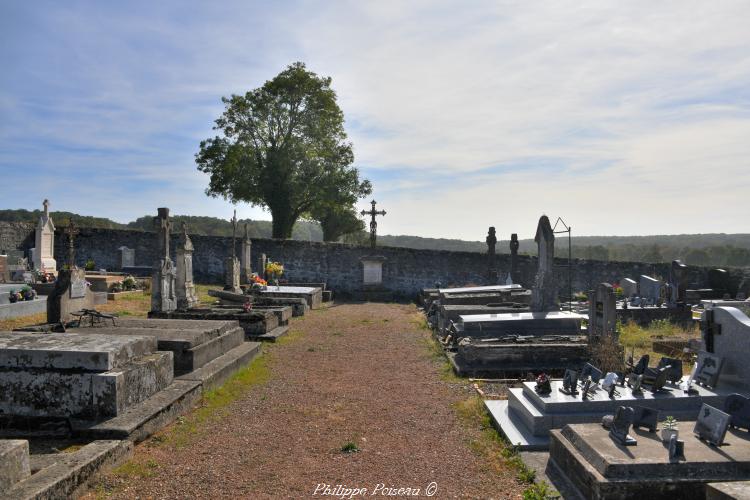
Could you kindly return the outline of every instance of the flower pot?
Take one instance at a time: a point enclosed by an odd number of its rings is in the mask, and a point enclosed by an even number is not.
[[[661,431],[661,438],[664,443],[669,442],[672,435],[678,436],[679,434],[679,429],[672,429],[662,428]]]
[[[12,303],[16,303],[17,301],[17,295],[14,293],[9,295],[9,302]]]

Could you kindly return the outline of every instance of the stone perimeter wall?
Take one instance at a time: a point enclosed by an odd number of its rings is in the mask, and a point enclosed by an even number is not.
[[[252,242],[253,270],[256,270],[258,256],[264,252],[269,259],[282,262],[285,267],[285,278],[292,282],[324,282],[337,293],[357,292],[362,289],[362,266],[359,258],[370,255],[380,255],[387,259],[383,266],[384,288],[405,296],[413,296],[423,288],[432,288],[437,281],[444,287],[487,284],[487,255],[478,253],[428,250],[388,247],[372,248],[335,243],[308,242],[289,240],[255,239]],[[135,265],[150,266],[155,260],[155,233],[138,231],[83,228],[76,240],[76,259],[78,265],[83,265],[87,259],[94,259],[97,269],[119,270],[120,247],[124,246],[135,249]],[[599,282],[617,282],[625,276],[637,280],[641,274],[653,275],[668,278],[670,264],[573,260],[573,292],[592,289]],[[195,248],[193,263],[195,281],[201,283],[223,283],[224,260],[231,252],[231,237],[191,236]],[[28,254],[28,249],[34,245],[34,225],[25,223],[0,222],[0,251],[21,250]],[[532,286],[537,267],[536,257],[518,255],[519,271],[524,286]],[[689,266],[690,287],[708,288],[707,268]],[[55,257],[60,267],[64,262],[67,254],[67,241],[59,228],[55,236]],[[558,281],[563,295],[567,296],[568,276],[567,259],[556,259]],[[503,284],[510,267],[510,254],[498,254],[495,260]],[[735,290],[743,276],[743,270],[730,270],[732,286]],[[171,252],[174,259],[178,235],[172,235]],[[237,238],[237,253],[239,257],[240,238]]]

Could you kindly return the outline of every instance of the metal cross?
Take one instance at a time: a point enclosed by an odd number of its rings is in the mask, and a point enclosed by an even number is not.
[[[71,270],[75,267],[75,253],[74,240],[75,236],[79,234],[80,230],[76,227],[72,219],[69,224],[65,229],[64,232],[68,237],[69,242],[68,255],[68,265]]]
[[[371,200],[372,209],[369,211],[362,210],[361,213],[362,216],[371,215],[370,230],[370,239],[371,247],[374,248],[376,247],[376,238],[377,228],[376,215],[386,216],[386,210],[376,211],[376,200]]]
[[[233,217],[231,221],[233,227],[232,244],[232,257],[236,259],[236,230],[237,226],[236,209],[234,211]]]

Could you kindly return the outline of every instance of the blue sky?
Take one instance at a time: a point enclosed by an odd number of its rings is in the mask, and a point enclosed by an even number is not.
[[[46,196],[55,208],[127,222],[166,205],[175,213],[230,218],[233,207],[223,200],[205,197],[206,176],[197,171],[193,159],[200,141],[212,135],[212,122],[222,111],[221,97],[256,88],[298,59],[318,74],[332,77],[354,146],[357,166],[374,183],[374,196],[388,213],[378,226],[383,233],[482,240],[491,224],[504,239],[510,232],[532,237],[540,214],[564,218],[578,235],[750,232],[746,217],[750,167],[750,2],[666,2],[322,1],[288,2],[7,2],[0,20],[0,168],[4,188],[0,208],[38,208]],[[239,216],[270,219],[261,209],[238,204]]]

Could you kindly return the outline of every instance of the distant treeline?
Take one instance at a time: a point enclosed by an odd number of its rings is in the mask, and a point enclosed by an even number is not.
[[[572,238],[572,257],[582,259],[645,262],[669,262],[677,258],[690,265],[723,267],[750,267],[750,234],[713,234],[630,236],[581,236]],[[403,235],[378,235],[378,244],[385,246],[454,251],[487,252],[487,244],[483,241],[470,241],[455,239],[431,238]],[[153,216],[143,216],[127,224],[122,224],[103,218],[84,216],[68,212],[50,212],[56,226],[63,227],[73,220],[78,226],[117,229],[153,230]],[[232,236],[232,226],[230,221],[213,217],[189,216],[177,215],[172,217],[174,232],[180,231],[183,222],[187,223],[189,234]],[[292,239],[307,241],[322,241],[322,231],[318,223],[301,221],[294,226]],[[239,237],[244,234],[244,224],[248,223],[248,232],[251,238],[271,238],[271,221],[239,220],[237,232]],[[0,220],[36,223],[41,214],[40,210],[21,210],[0,210]],[[519,240],[519,254],[536,255],[536,245],[532,239]],[[568,238],[564,235],[559,235],[556,241],[556,256],[568,257]],[[346,236],[343,241],[349,243],[367,244],[368,234],[363,232]],[[496,249],[497,253],[509,253],[509,240],[502,240],[497,243]]]

